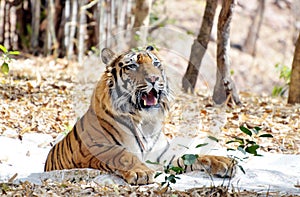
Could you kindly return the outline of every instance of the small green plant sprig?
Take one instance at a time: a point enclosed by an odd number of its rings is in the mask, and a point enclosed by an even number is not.
[[[245,124],[246,125],[242,125],[238,128],[245,134],[246,134],[246,137],[234,137],[234,139],[226,142],[226,144],[237,143],[239,144],[236,149],[230,148],[227,149],[227,151],[239,151],[243,153],[243,155],[247,155],[248,154],[256,156],[262,156],[260,153],[259,155],[257,151],[260,147],[259,143],[258,145],[255,138],[259,137],[260,138],[270,138],[274,137],[270,134],[260,134],[258,133],[262,130],[261,129],[260,127],[256,127],[250,128]],[[242,158],[230,155],[229,156],[240,161],[243,161],[249,157],[247,156]],[[238,164],[237,166],[241,169],[241,170],[245,175],[245,171],[242,166]]]
[[[179,178],[181,177],[175,176],[184,172],[184,169],[180,167],[173,166],[172,164],[167,164],[169,165],[165,165],[162,167],[164,168],[163,172],[156,172],[156,175],[155,173],[154,178],[156,178],[164,173],[166,174],[164,178],[164,181],[161,182],[161,186],[165,186],[167,188],[171,188],[170,186],[171,184],[175,184],[177,179],[181,179]],[[160,165],[160,163],[156,162],[154,162],[147,160],[146,163],[158,165]],[[164,165],[166,163],[166,161],[164,161]]]
[[[275,96],[283,96],[287,91],[289,87],[291,75],[291,68],[285,65],[279,63],[275,65],[276,70],[279,72],[279,78],[284,80],[285,84],[281,86],[279,86],[275,85],[272,91],[272,95]]]
[[[0,44],[0,52],[2,52],[2,53],[0,57],[1,63],[2,61],[1,68],[1,72],[6,75],[9,73],[9,65],[11,62],[13,58],[10,56],[14,55],[18,55],[21,53],[18,51],[8,51],[7,48]]]
[[[180,179],[181,178],[175,175],[181,174],[185,172],[185,169],[181,167],[175,166],[171,165],[173,164],[169,164],[162,167],[164,168],[163,172],[157,172],[154,177],[155,178],[156,178],[164,173],[165,173],[164,181],[162,183],[161,181],[161,186],[165,186],[167,188],[171,188],[170,184],[175,184],[178,179]],[[191,165],[194,164],[199,155],[195,154],[185,154],[181,156],[181,157],[186,167]],[[160,163],[147,160],[146,163],[158,165],[160,165]],[[207,145],[209,143],[204,143],[196,146],[196,148],[199,148]],[[166,161],[164,161],[164,163],[165,165]],[[186,147],[187,149],[189,148],[187,147]]]

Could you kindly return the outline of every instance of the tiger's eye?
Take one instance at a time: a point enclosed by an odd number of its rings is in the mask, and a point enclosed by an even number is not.
[[[128,70],[136,70],[138,66],[135,64],[129,64],[128,66],[127,64],[125,68]]]
[[[154,61],[156,62],[153,62],[153,65],[156,67],[158,67],[162,64],[158,61]]]
[[[124,65],[123,62],[119,62],[118,65],[120,67],[122,67]]]

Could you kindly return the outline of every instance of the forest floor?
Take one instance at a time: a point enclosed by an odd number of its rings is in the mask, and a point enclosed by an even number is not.
[[[91,93],[103,70],[103,65],[99,63],[99,58],[92,56],[87,56],[84,66],[80,66],[75,62],[69,62],[64,59],[54,59],[50,57],[32,57],[12,61],[10,75],[1,77],[0,86],[0,139],[12,139],[24,144],[26,134],[34,133],[48,136],[42,141],[36,140],[34,145],[48,152],[51,142],[68,132],[78,117],[82,115],[88,106]],[[246,138],[244,133],[240,131],[240,126],[243,125],[250,128],[259,127],[261,134],[272,134],[274,138],[252,138],[261,146],[260,151],[264,152],[300,156],[300,105],[287,105],[285,97],[271,97],[273,86],[278,85],[284,86],[284,82],[279,79],[279,74],[274,67],[277,63],[290,66],[293,53],[291,15],[284,9],[279,8],[267,1],[269,6],[266,10],[264,23],[258,43],[256,58],[235,49],[232,50],[232,68],[234,72],[233,77],[237,84],[243,105],[230,108],[221,108],[225,116],[225,125],[217,136],[220,146],[230,148],[237,148],[232,144],[225,144],[236,137]],[[123,196],[136,195],[163,195],[168,196],[172,193],[178,196],[190,196],[213,195],[230,196],[229,191],[221,187],[212,188],[195,188],[185,191],[164,190],[160,187],[155,189],[151,188],[120,186],[105,186],[97,184],[89,180],[84,180],[76,182],[68,181],[63,183],[45,182],[41,185],[28,182],[13,184],[14,179],[22,178],[6,172],[4,166],[9,166],[13,169],[17,164],[24,161],[11,160],[12,151],[2,145],[0,153],[0,173],[2,180],[6,178],[6,183],[0,183],[0,194],[9,196],[15,194],[34,196],[46,194],[51,195],[90,195],[94,194],[103,195],[119,195]],[[210,97],[212,87],[214,82],[213,77],[215,70],[209,66],[214,60],[215,52],[215,43],[211,42],[201,73],[205,76],[200,80],[209,87],[204,91],[200,88],[202,83],[198,83],[199,90],[193,95],[184,95],[178,90],[172,109],[166,120],[166,135],[171,138],[180,135],[178,127],[191,131],[195,135],[212,135],[210,130],[212,118],[216,112]],[[204,5],[201,1],[191,1],[187,3],[183,0],[178,0],[172,3],[166,13],[168,20],[173,21],[168,27],[181,31],[197,32],[200,23],[199,18]],[[241,5],[246,7],[237,6],[236,16],[233,20],[232,31],[232,43],[241,44],[246,35],[250,23],[249,16],[255,7],[241,1]],[[186,63],[181,57],[176,58],[172,57],[165,57],[166,61],[176,67],[175,74],[182,76]],[[266,191],[260,193],[249,191],[234,190],[236,194],[242,196],[265,195]],[[40,153],[26,151],[20,155],[16,155],[19,159],[33,156]],[[37,169],[32,163],[32,172],[42,172],[42,162]],[[192,38],[188,45],[179,50],[189,51]],[[294,182],[294,187],[299,189],[299,182]],[[283,194],[274,192],[268,194],[276,196]],[[211,40],[215,39],[214,32]],[[190,12],[184,12],[187,8]],[[184,13],[177,15],[180,11]],[[175,8],[176,12],[172,12]]]

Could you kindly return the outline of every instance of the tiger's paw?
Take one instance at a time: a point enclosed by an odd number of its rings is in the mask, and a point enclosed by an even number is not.
[[[205,156],[200,156],[198,157],[198,161],[197,163],[207,172],[211,174],[219,177],[223,177],[227,178],[232,177],[235,175],[236,171],[236,166],[237,162],[234,159],[226,157],[221,156],[207,155],[203,155]]]
[[[145,170],[139,169],[135,169],[137,170],[132,170],[125,172],[122,173],[122,176],[124,180],[128,183],[132,185],[141,185],[150,184],[154,182],[154,175],[155,171],[149,169]]]

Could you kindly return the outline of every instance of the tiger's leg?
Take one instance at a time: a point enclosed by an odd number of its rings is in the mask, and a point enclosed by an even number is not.
[[[235,175],[236,171],[236,161],[233,159],[226,157],[222,156],[208,155],[198,155],[198,157],[194,163],[195,164],[189,165],[191,166],[186,166],[182,158],[179,158],[175,161],[173,161],[173,165],[181,167],[186,170],[185,171],[185,172],[196,171],[198,170],[205,171],[210,174],[215,176],[222,177],[232,177]]]
[[[136,185],[140,185],[153,183],[153,179],[155,171],[146,166],[143,162],[141,162],[137,156],[127,150],[123,147],[115,145],[111,146],[111,145],[98,146],[90,147],[88,152],[91,152],[93,156],[90,161],[88,167],[97,169],[101,169],[115,174],[121,176],[124,180],[130,184]]]
[[[77,147],[75,146],[64,146],[67,140],[65,138],[51,149],[47,158],[45,167],[45,171],[68,169],[77,168],[92,168],[102,170],[107,172],[111,172],[121,177],[130,184],[136,185],[149,184],[153,182],[154,171],[149,168],[143,163],[138,159],[138,157],[124,148],[116,145],[109,145],[95,144],[89,148],[83,143],[77,143]]]

